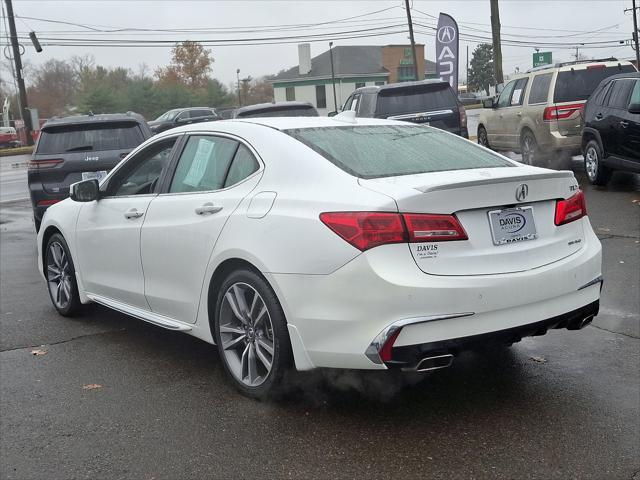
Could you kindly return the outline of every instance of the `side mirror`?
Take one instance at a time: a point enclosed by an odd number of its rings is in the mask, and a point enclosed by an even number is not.
[[[494,99],[492,98],[487,98],[482,101],[482,104],[484,108],[494,108],[495,104]]]
[[[338,112],[337,111],[333,111],[328,113],[328,117],[332,117],[338,114]]]
[[[628,108],[628,112],[634,114],[640,114],[640,103],[631,103]]]
[[[70,197],[73,201],[80,202],[90,202],[98,199],[99,193],[99,183],[97,179],[91,179],[74,183],[70,187]]]

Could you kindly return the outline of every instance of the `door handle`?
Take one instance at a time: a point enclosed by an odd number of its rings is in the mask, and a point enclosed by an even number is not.
[[[595,120],[601,120],[603,119],[603,115],[600,113],[599,113],[595,116]]]
[[[623,120],[621,122],[620,120],[620,124],[623,128],[627,128],[629,124],[627,121]]]
[[[130,209],[124,213],[124,217],[127,219],[133,219],[138,218],[143,216],[144,212],[139,212],[136,208],[132,208]]]
[[[222,210],[224,208],[221,206],[217,206],[210,202],[208,202],[195,209],[195,213],[198,215],[207,215],[216,213]]]

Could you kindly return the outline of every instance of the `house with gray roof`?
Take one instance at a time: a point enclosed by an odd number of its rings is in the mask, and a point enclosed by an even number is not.
[[[270,81],[274,86],[274,101],[303,101],[312,103],[322,116],[339,108],[354,90],[361,87],[415,80],[413,58],[410,45],[364,46],[337,46],[312,58],[310,52],[310,44],[298,44],[299,65],[278,73]],[[435,63],[424,59],[424,45],[416,44],[416,53],[420,79],[435,77]],[[333,94],[335,85],[335,99]]]

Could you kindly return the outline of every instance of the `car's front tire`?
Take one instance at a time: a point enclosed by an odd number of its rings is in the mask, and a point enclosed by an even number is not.
[[[54,306],[60,315],[65,316],[72,316],[79,312],[81,306],[75,274],[75,270],[72,258],[67,244],[64,238],[61,234],[57,233],[50,237],[45,248],[44,255],[44,270],[47,281],[49,295]]]
[[[585,171],[588,179],[593,185],[604,186],[609,182],[612,174],[612,170],[602,164],[602,159],[603,157],[601,148],[596,140],[590,140],[585,147],[584,160]]]
[[[218,292],[215,310],[214,335],[224,369],[235,385],[241,392],[250,397],[262,399],[273,393],[281,383],[284,375],[293,365],[291,346],[287,328],[287,323],[281,306],[273,290],[263,277],[251,270],[242,269],[233,272],[227,276]]]

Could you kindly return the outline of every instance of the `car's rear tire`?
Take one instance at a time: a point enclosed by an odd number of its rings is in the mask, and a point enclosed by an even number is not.
[[[486,131],[485,127],[481,126],[478,128],[477,135],[477,143],[487,148],[491,148],[488,139],[487,131]]]
[[[602,151],[597,141],[592,139],[587,144],[585,148],[584,159],[585,172],[588,179],[593,185],[604,186],[609,182],[612,174],[612,170],[602,164]]]
[[[53,305],[60,315],[68,317],[77,314],[81,307],[75,274],[75,270],[72,258],[67,244],[63,236],[59,233],[55,233],[49,238],[44,251],[44,270],[47,281],[48,291]]]
[[[291,345],[283,310],[273,290],[262,276],[250,269],[240,269],[229,274],[222,283],[217,295],[214,324],[214,334],[219,353],[224,369],[235,385],[242,393],[253,398],[262,399],[271,395],[280,387],[285,374],[293,365]]]
[[[541,152],[534,135],[530,130],[524,130],[521,135],[520,140],[520,150],[522,158],[522,163],[529,165],[540,165],[543,163],[544,157]]]

